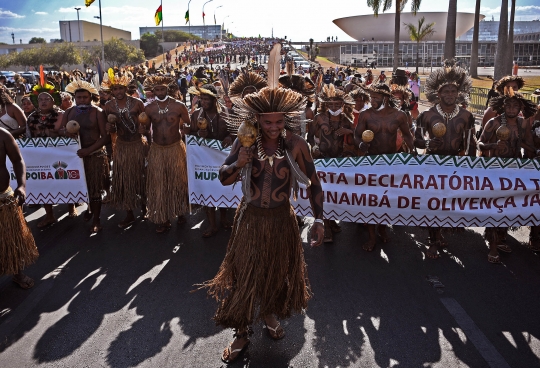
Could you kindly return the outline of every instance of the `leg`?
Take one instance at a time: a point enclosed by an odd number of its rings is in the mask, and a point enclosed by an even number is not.
[[[186,223],[187,221],[187,220],[184,215],[179,215],[177,221],[177,225],[181,225]]]
[[[431,259],[435,259],[439,258],[439,250],[441,235],[441,229],[438,227],[431,227],[428,229],[429,235],[428,240],[428,244],[429,248],[426,252],[426,256]]]
[[[330,225],[330,220],[328,220],[324,219],[324,238],[323,242],[326,243],[332,243],[333,241],[333,234]]]
[[[232,228],[232,224],[227,220],[227,208],[219,208],[220,214],[220,221],[221,225],[224,229],[228,230]]]
[[[279,340],[283,338],[285,336],[285,332],[284,330],[277,319],[276,319],[274,315],[269,315],[264,318],[265,322],[265,327],[268,331],[269,334],[271,338],[275,340]]]
[[[46,214],[44,218],[37,225],[38,228],[44,228],[56,222],[56,219],[53,212],[53,208],[52,204],[44,204],[43,206],[46,212]]]
[[[506,244],[507,235],[508,229],[507,227],[500,227],[496,230],[497,232],[498,242],[497,246],[498,250],[507,253],[511,253],[512,251],[511,247]]]
[[[213,207],[205,207],[206,216],[210,226],[209,227],[202,235],[203,238],[208,238],[214,236],[218,231],[218,229],[216,223],[215,208]]]
[[[93,215],[93,221],[91,231],[92,233],[96,233],[100,231],[102,228],[100,222],[101,202],[101,198],[97,199],[92,199],[90,203],[91,209],[91,211]]]
[[[342,231],[341,226],[337,224],[338,223],[334,220],[329,220],[329,224],[332,232],[334,233],[338,233]]]
[[[135,221],[135,219],[134,214],[132,210],[128,210],[126,214],[126,216],[124,220],[118,224],[118,227],[122,229],[124,229],[132,225]]]
[[[12,277],[13,282],[20,286],[21,288],[25,289],[29,289],[33,287],[34,285],[34,280],[21,272],[16,273],[18,274],[13,275],[13,279]]]
[[[497,228],[490,227],[486,227],[485,232],[485,238],[488,242],[490,250],[488,254],[488,262],[496,264],[500,263],[500,256],[498,250],[498,246],[499,241]]]
[[[376,244],[376,232],[375,230],[377,225],[373,224],[366,224],[366,227],[369,233],[369,239],[362,247],[365,251],[369,251],[369,252],[373,251],[374,248]]]
[[[378,226],[378,233],[381,238],[381,241],[382,239],[383,243],[387,243],[389,241],[389,237],[386,232],[387,226],[388,225],[380,224]]]
[[[536,252],[540,252],[540,226],[531,226],[530,228],[529,243],[529,247],[532,251]]]
[[[68,209],[69,215],[68,213],[68,218],[76,218],[78,214],[75,204],[68,204]]]

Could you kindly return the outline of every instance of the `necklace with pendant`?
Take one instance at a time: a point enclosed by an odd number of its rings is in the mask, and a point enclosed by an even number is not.
[[[273,155],[269,156],[266,153],[264,148],[262,144],[262,138],[261,134],[258,134],[256,139],[257,145],[258,160],[260,161],[264,161],[268,159],[269,162],[272,167],[274,159],[281,159],[284,157],[283,148],[284,145],[283,141],[284,141],[282,137],[279,138],[278,148],[275,151]]]
[[[166,114],[168,111],[168,107],[170,102],[170,98],[167,96],[167,104],[164,109],[161,109],[159,105],[159,103],[160,102],[156,101],[158,108],[158,113],[161,114]]]
[[[121,109],[119,107],[116,99],[114,100],[115,102],[116,109],[120,117],[120,119],[122,123],[131,134],[134,134],[136,131],[136,125],[134,121],[133,121],[129,112],[130,110],[130,100],[127,96],[126,99],[126,107],[125,107]],[[130,125],[127,124],[124,114],[126,115],[129,121]]]
[[[438,112],[438,113],[444,117],[446,121],[447,122],[457,116],[459,112],[459,107],[457,104],[454,110],[450,113],[447,113],[443,111],[439,103],[438,105],[437,103],[436,108]]]

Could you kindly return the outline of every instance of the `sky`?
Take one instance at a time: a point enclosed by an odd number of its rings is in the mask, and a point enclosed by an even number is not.
[[[239,36],[270,36],[273,32],[275,36],[286,37],[294,41],[306,41],[312,38],[316,41],[323,41],[329,36],[337,36],[339,40],[353,40],[331,21],[337,18],[373,13],[367,5],[367,0],[353,1],[349,0],[311,1],[272,0],[264,2],[257,0],[191,0],[190,9],[191,25],[202,25],[202,9],[205,2],[206,24],[214,24],[214,13],[218,24],[225,23],[225,28]],[[48,43],[51,39],[60,38],[59,20],[77,20],[77,13],[74,7],[80,7],[80,19],[100,23],[93,17],[99,15],[98,0],[86,9],[83,0],[0,0],[0,42],[13,43],[11,33],[15,34],[15,43],[27,43],[33,37],[44,37]],[[160,0],[101,0],[103,24],[130,31],[133,39],[139,39],[139,26],[154,26],[154,14],[160,4]],[[164,26],[185,25],[184,16],[188,6],[188,0],[162,0]],[[538,0],[517,0],[516,20],[529,20],[540,19],[540,4]],[[500,1],[492,0],[483,0],[481,11],[489,20],[493,16],[498,21],[500,10]],[[448,11],[448,1],[424,1],[419,11]],[[474,12],[474,0],[458,0],[458,12]],[[405,11],[410,11],[410,5],[406,4]],[[393,24],[383,25],[393,27]]]

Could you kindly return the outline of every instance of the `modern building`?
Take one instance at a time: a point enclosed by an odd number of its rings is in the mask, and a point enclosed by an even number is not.
[[[391,66],[393,62],[394,40],[394,14],[381,14],[376,18],[371,14],[337,19],[333,22],[357,41],[349,42],[330,42],[318,43],[320,55],[345,65],[364,66],[373,63],[380,66]],[[410,40],[407,30],[403,26],[400,33],[400,64],[412,66],[416,63],[417,48],[419,48],[420,66],[430,67],[440,65],[444,57],[447,13],[443,12],[420,12],[415,16],[411,13],[401,13],[402,23],[417,23],[419,18],[424,17],[427,23],[435,22],[435,34],[427,40],[418,44]],[[540,21],[516,21],[514,29],[514,58],[521,66],[534,65],[540,65]],[[470,64],[474,18],[474,13],[458,13],[456,32],[456,58],[465,66]],[[479,66],[493,66],[497,49],[498,22],[485,20],[480,23],[479,50]]]
[[[79,21],[75,20],[65,20],[59,21],[60,31],[60,38],[67,42],[80,42],[101,41],[101,28],[99,23],[95,23],[82,20]],[[103,35],[103,41],[107,41],[113,38],[123,39],[127,41],[131,40],[131,32],[103,25],[102,27]]]
[[[164,26],[163,29],[165,31],[173,30],[180,31],[192,34],[202,38],[212,40],[221,38],[222,29],[222,25],[194,25],[190,26]],[[157,26],[155,27],[139,27],[140,35],[143,35],[145,33],[154,33],[157,31],[161,31],[162,27]]]

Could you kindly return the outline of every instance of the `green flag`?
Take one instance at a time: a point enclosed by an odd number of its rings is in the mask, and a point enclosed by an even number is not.
[[[190,10],[186,11],[185,15],[186,25],[189,21],[189,11]]]

